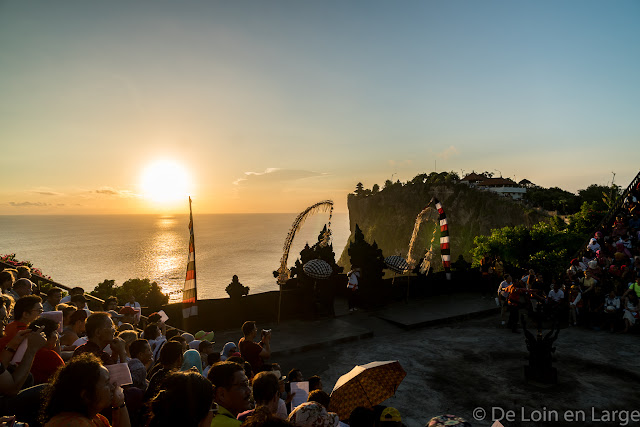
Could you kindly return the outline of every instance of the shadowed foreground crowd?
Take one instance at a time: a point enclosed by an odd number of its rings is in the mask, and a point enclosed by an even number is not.
[[[214,350],[213,332],[200,331],[193,336],[165,326],[159,313],[152,314],[142,330],[137,329],[139,319],[136,302],[132,299],[119,310],[116,299],[107,300],[101,313],[87,310],[81,290],[74,290],[66,303],[61,302],[62,292],[56,288],[49,290],[45,301],[32,293],[34,286],[27,277],[19,277],[20,272],[4,270],[0,276],[3,292],[0,313],[2,328],[0,347],[0,425],[11,425],[16,420],[30,425],[86,427],[171,426],[227,427],[248,426],[402,426],[402,417],[396,409],[379,406],[372,408],[357,407],[345,420],[329,410],[331,397],[324,391],[320,376],[308,377],[308,396],[299,403],[291,384],[303,381],[301,370],[293,368],[284,376],[278,363],[268,363],[271,353],[271,331],[263,330],[257,342],[258,330],[254,321],[242,324],[242,336],[239,341],[226,343],[220,352]],[[426,425],[470,425],[462,419],[449,415],[432,418]],[[52,314],[61,315],[63,328]]]

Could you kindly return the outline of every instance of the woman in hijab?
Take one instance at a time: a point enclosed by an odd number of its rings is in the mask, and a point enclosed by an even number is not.
[[[194,367],[197,369],[200,374],[202,374],[202,364],[200,354],[196,349],[191,349],[184,352],[183,356],[183,360],[180,371],[187,371]]]
[[[224,361],[233,354],[237,352],[237,347],[235,343],[231,342],[227,342],[224,346],[222,351],[221,352],[221,356],[219,360]]]

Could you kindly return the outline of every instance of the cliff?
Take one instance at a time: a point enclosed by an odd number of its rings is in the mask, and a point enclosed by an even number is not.
[[[471,261],[470,251],[476,236],[490,234],[492,229],[523,224],[528,227],[549,217],[541,213],[527,208],[519,203],[490,192],[470,188],[464,184],[446,184],[410,183],[403,185],[397,183],[377,193],[357,196],[353,194],[348,195],[348,205],[351,235],[349,241],[352,241],[356,223],[360,227],[367,241],[371,243],[375,240],[385,256],[400,255],[406,258],[416,217],[426,206],[433,196],[438,198],[442,204],[448,219],[451,244],[451,259],[453,263],[461,254],[467,261]],[[418,240],[414,247],[414,253],[424,255],[435,228],[435,222],[422,224]],[[439,248],[439,226],[434,245],[433,267],[436,271],[442,269]],[[338,264],[348,269],[350,267],[346,244]]]

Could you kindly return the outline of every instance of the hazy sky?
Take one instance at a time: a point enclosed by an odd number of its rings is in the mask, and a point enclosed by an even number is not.
[[[179,205],[148,201],[149,190],[141,187],[142,171],[157,160],[169,159],[188,171],[186,188],[199,212],[297,212],[318,201],[331,198],[340,212],[346,210],[346,196],[359,180],[368,188],[389,178],[407,180],[424,171],[492,171],[496,174],[575,191],[593,183],[608,184],[614,171],[617,183],[626,186],[638,171],[640,145],[640,1],[344,1],[91,1],[0,1],[0,214],[37,213],[137,213],[188,209],[185,197]]]

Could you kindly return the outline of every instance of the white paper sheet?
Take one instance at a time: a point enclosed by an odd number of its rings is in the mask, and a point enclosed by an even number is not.
[[[165,310],[161,310],[157,313],[160,315],[162,323],[166,323],[167,320],[169,320],[169,318],[165,312],[163,311]]]
[[[132,379],[130,371],[127,363],[119,363],[111,365],[104,366],[109,370],[110,374],[110,382],[115,383],[119,386],[127,385],[132,384]]]
[[[290,382],[291,390],[291,394],[295,393],[292,400],[291,405],[292,410],[299,405],[307,401],[309,392],[309,382],[305,381],[301,382]]]

